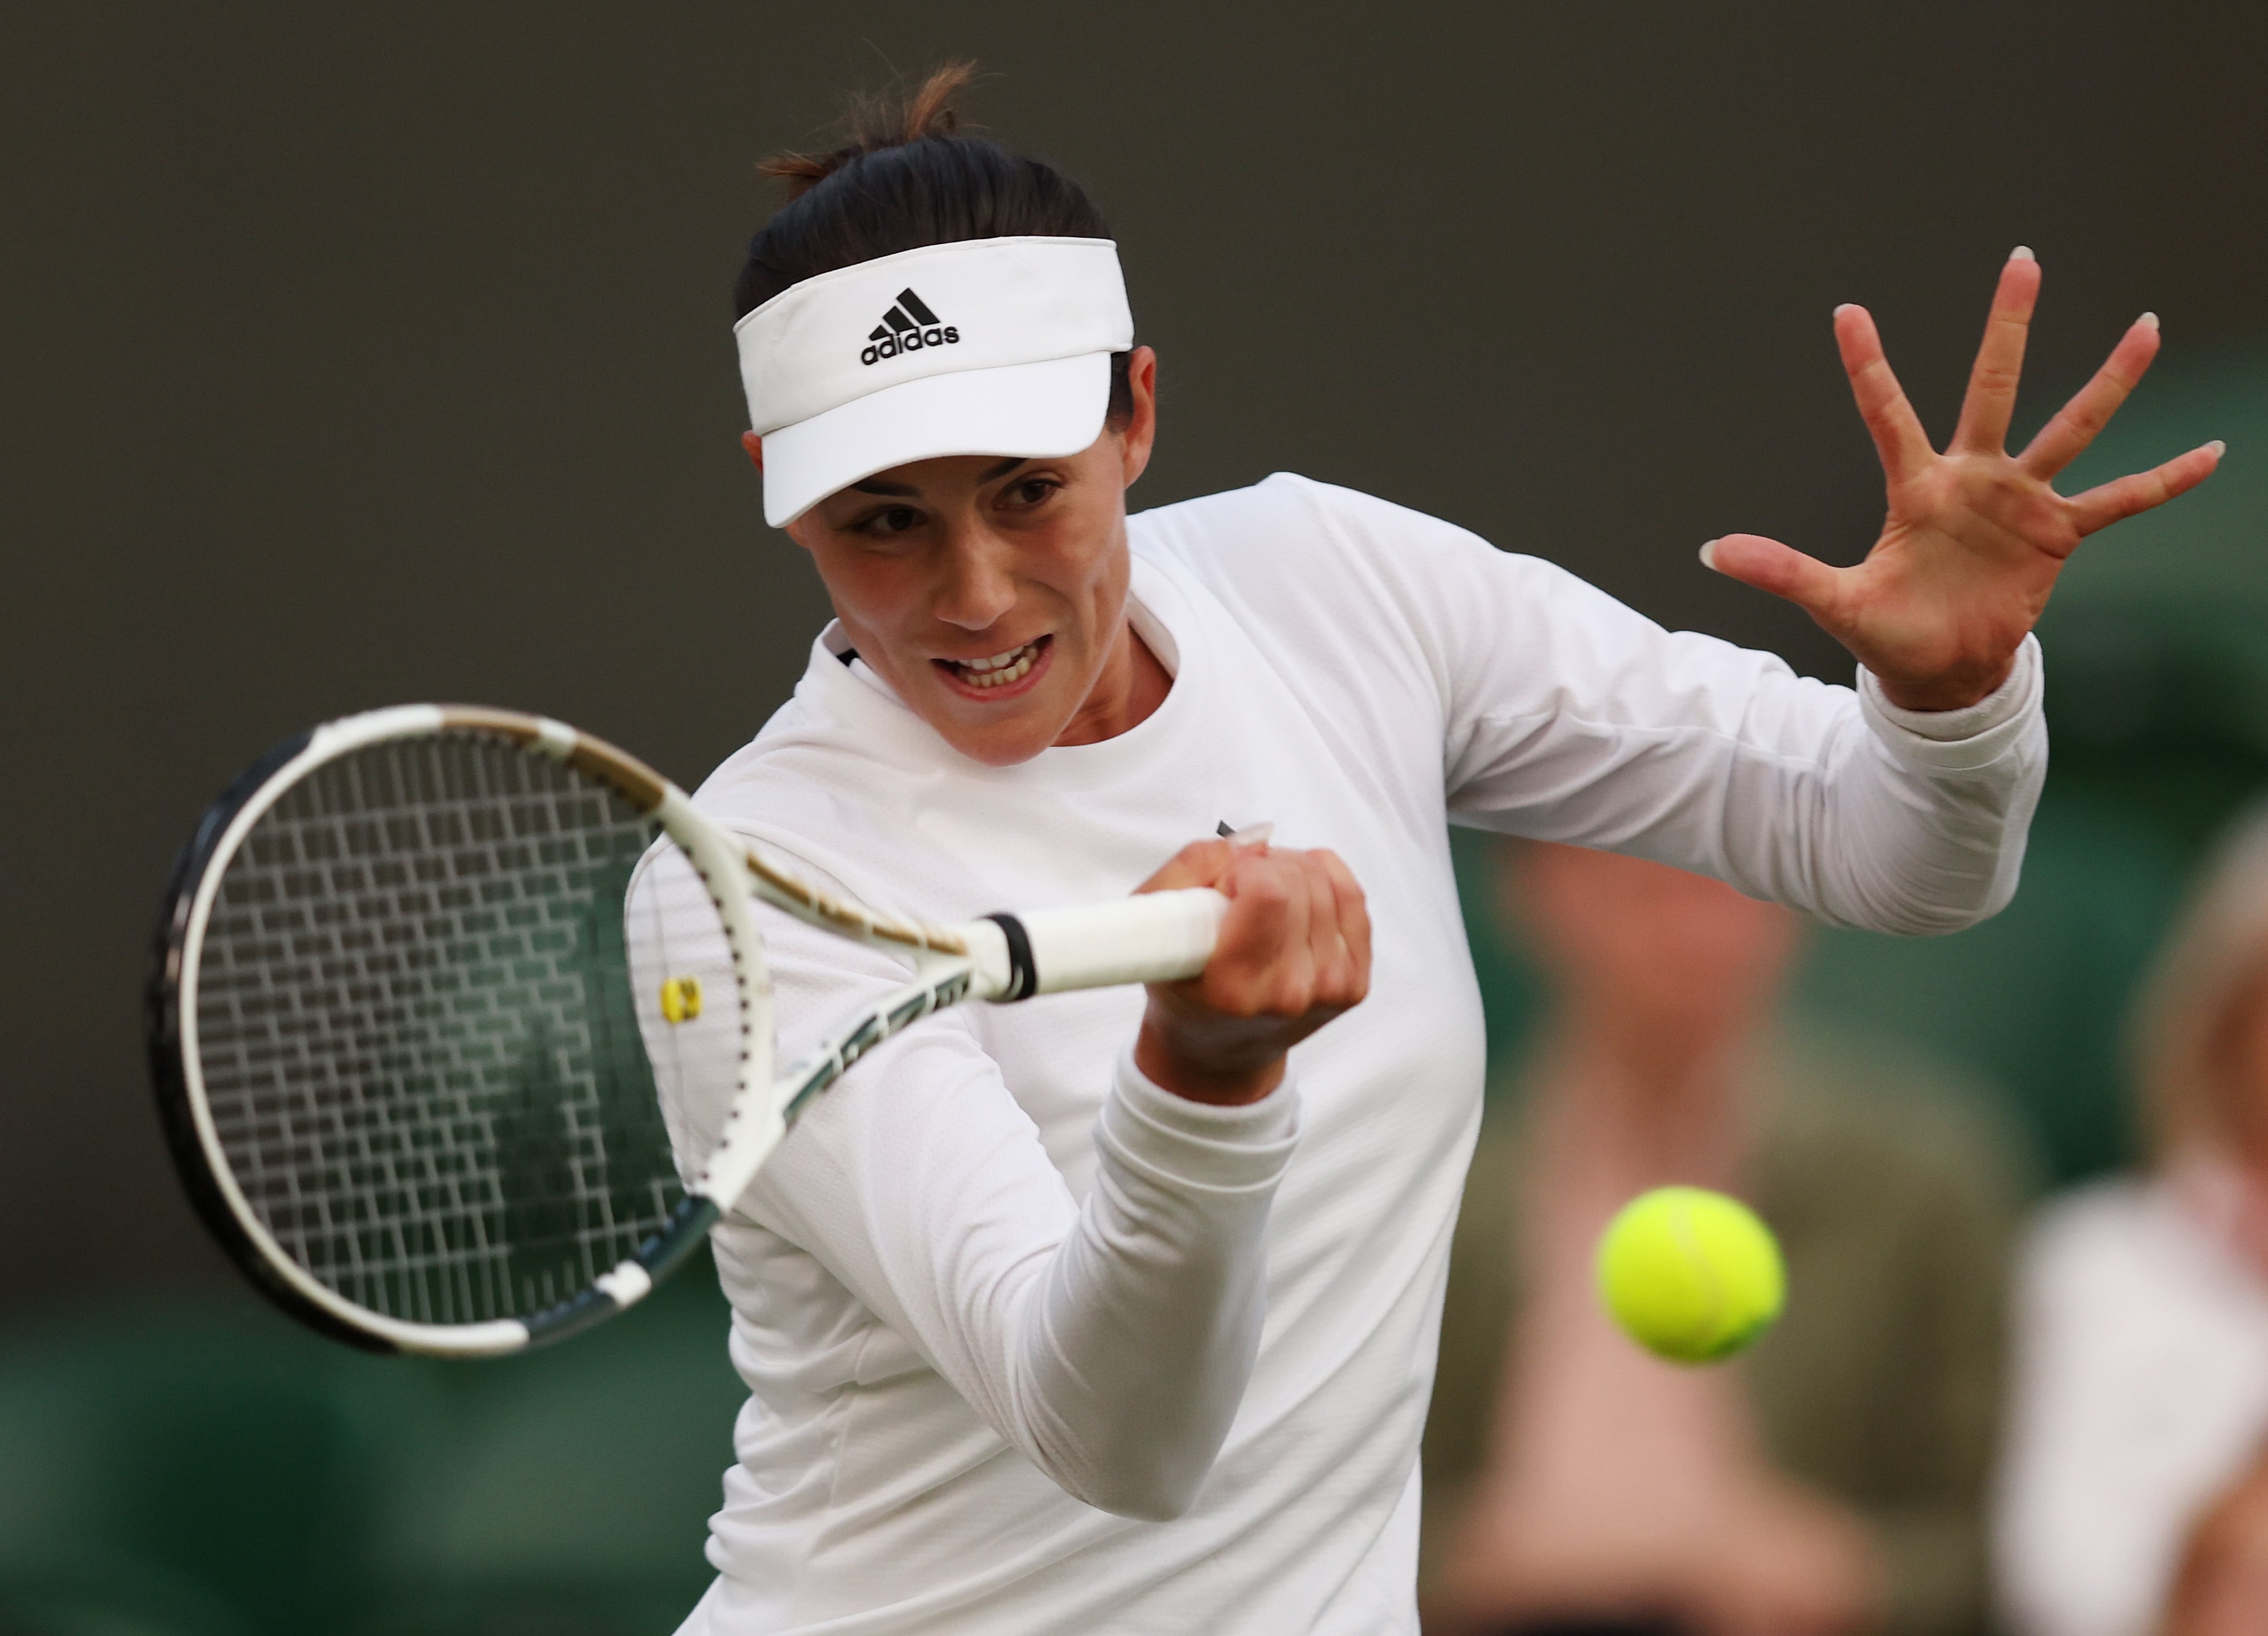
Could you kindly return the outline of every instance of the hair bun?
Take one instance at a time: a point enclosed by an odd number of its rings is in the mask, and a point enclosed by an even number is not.
[[[934,70],[910,95],[886,92],[854,99],[847,122],[850,137],[845,144],[827,152],[789,151],[759,162],[758,174],[786,182],[791,200],[798,198],[845,165],[883,150],[956,135],[960,121],[949,100],[976,80],[977,70],[974,62],[948,63]]]
[[[949,102],[977,77],[974,64],[959,61],[937,69],[913,88],[853,100],[841,144],[828,151],[791,152],[765,162],[762,173],[786,182],[790,196],[753,237],[734,293],[734,313],[742,317],[795,284],[853,264],[939,243],[1005,237],[1111,238],[1106,218],[1080,185],[1041,160],[1013,154],[987,136],[961,129]]]

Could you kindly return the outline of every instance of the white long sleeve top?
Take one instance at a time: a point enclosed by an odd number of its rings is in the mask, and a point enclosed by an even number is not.
[[[1158,711],[1122,736],[992,769],[958,755],[826,633],[792,701],[697,792],[708,811],[856,895],[942,920],[1123,895],[1189,839],[1270,820],[1279,845],[1336,849],[1366,889],[1375,934],[1371,998],[1295,1050],[1285,1087],[1249,1108],[1205,1109],[1148,1085],[1130,1065],[1139,990],[1066,994],[932,1018],[868,1057],[801,1120],[713,1240],[733,1315],[731,1358],[749,1388],[708,1551],[719,1576],[685,1627],[688,1636],[791,1632],[1413,1632],[1418,1463],[1451,1227],[1480,1109],[1484,1040],[1447,845],[1452,822],[1636,853],[1711,874],[1835,922],[1921,934],[1971,925],[2010,896],[2046,757],[2036,647],[1990,700],[1938,717],[1896,711],[1863,675],[1857,691],[1796,677],[1776,658],[1658,627],[1558,569],[1373,497],[1285,476],[1133,517],[1130,618],[1174,678]],[[880,954],[770,916],[766,926],[784,1059],[901,971]],[[663,1096],[682,1156],[696,1163],[719,1120],[726,1087],[662,1062]],[[633,886],[632,915],[675,913],[666,859]]]

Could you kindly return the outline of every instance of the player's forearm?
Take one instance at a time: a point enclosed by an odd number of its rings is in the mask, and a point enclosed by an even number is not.
[[[1098,1125],[1099,1169],[1073,1233],[1060,1246],[1024,1315],[1012,1397],[1023,1443],[1053,1480],[1086,1502],[1118,1514],[1158,1520],[1181,1514],[1193,1501],[1227,1433],[1248,1380],[1264,1317],[1265,1230],[1271,1201],[1297,1136],[1296,1087],[1287,1085],[1252,1106],[1213,1107],[1194,1103],[1145,1082],[1125,1058]]]
[[[2005,689],[1970,710],[1930,719],[1896,711],[1866,677],[1858,694],[1799,680],[1774,664],[1751,670],[1737,710],[1725,711],[1716,735],[1683,735],[1678,765],[1657,766],[1650,829],[1619,847],[1720,877],[1751,895],[1797,907],[1827,922],[1898,935],[1934,935],[1962,930],[1997,912],[2013,895],[2047,760],[2038,651],[2028,643]],[[1741,682],[1739,666],[1764,658],[1725,649],[1719,687]]]
[[[807,1115],[743,1200],[741,1212],[814,1254],[861,1302],[910,1343],[998,1434],[1073,1497],[1121,1514],[1164,1518],[1187,1508],[1218,1452],[1248,1382],[1264,1312],[1263,1272],[1269,1210],[1297,1134],[1297,1085],[1288,1082],[1251,1106],[1211,1108],[1144,1081],[1122,1058],[1096,1126],[1094,1180],[1075,1203],[1030,1121],[961,1020],[947,1016],[886,1043]],[[819,933],[780,926],[771,962],[787,1050],[801,1048],[805,1015],[839,1013],[846,984],[882,980],[887,967]]]
[[[2046,761],[2038,649],[2029,644],[2004,691],[1970,711],[1928,719],[1792,673],[1778,659],[1691,633],[1668,634],[1580,583],[1554,572],[1539,587],[1551,615],[1531,646],[1532,677],[1506,666],[1487,680],[1501,703],[1469,717],[1453,740],[1451,811],[1494,829],[1637,854],[1727,881],[1750,895],[1796,907],[1832,923],[1905,935],[1954,932],[1991,915],[2011,895]]]

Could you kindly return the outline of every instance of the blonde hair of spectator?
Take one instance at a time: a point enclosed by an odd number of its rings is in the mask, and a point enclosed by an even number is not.
[[[2234,822],[2216,848],[2176,920],[2132,1014],[2131,1058],[2153,1159],[2159,1162],[2202,1147],[2228,1155],[2235,1146],[2233,1031],[2243,1006],[2268,1002],[2268,805],[2261,805]]]

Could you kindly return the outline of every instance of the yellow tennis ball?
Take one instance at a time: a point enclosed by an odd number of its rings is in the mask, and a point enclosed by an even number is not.
[[[1745,1348],[1766,1330],[1780,1313],[1785,1292],[1785,1271],[1778,1247],[1768,1227],[1745,1205],[1726,1195],[1678,1185],[1654,1190],[1630,1202],[1612,1220],[1599,1243],[1595,1270],[1601,1298],[1619,1327],[1646,1349],[1671,1361],[1691,1364],[1719,1360]]]

